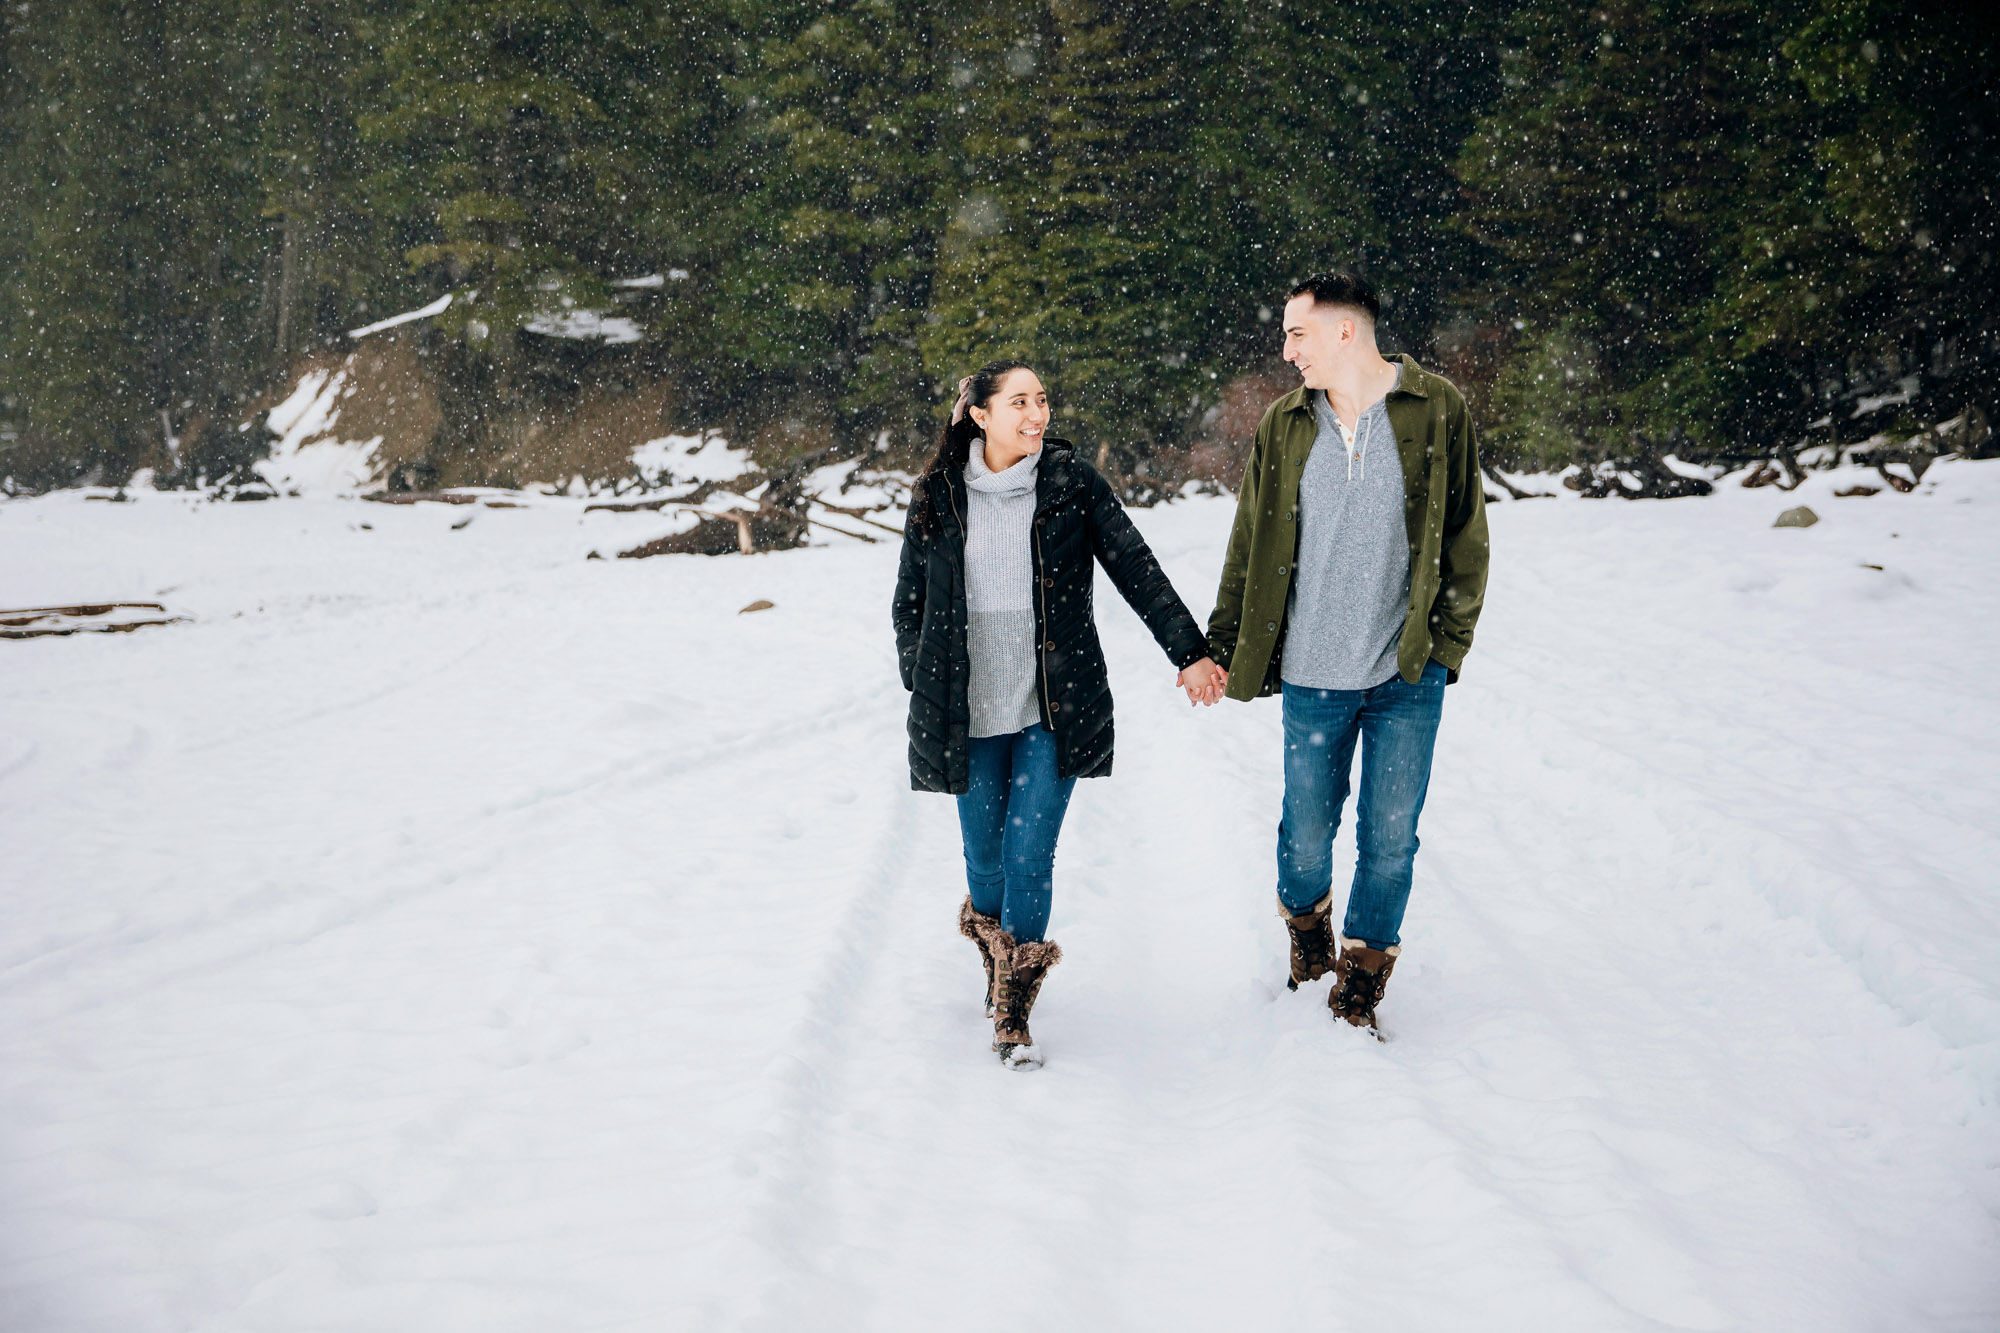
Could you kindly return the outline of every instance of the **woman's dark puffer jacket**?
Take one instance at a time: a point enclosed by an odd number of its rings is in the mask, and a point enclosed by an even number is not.
[[[1112,697],[1093,615],[1094,559],[1102,563],[1119,591],[1144,621],[1178,670],[1209,655],[1204,636],[1106,481],[1064,441],[1046,440],[1038,467],[1033,556],[1039,702],[1042,722],[1056,737],[1059,777],[1108,776],[1113,758]],[[931,532],[906,532],[893,611],[902,681],[911,694],[908,727],[912,786],[916,789],[962,794],[969,786],[969,735],[967,613],[964,563],[966,492],[962,468],[920,480],[929,489],[937,521]]]

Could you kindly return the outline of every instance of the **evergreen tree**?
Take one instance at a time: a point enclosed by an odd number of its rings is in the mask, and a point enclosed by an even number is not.
[[[650,174],[671,165],[687,148],[670,140],[677,119],[658,117],[648,87],[706,52],[686,38],[703,30],[703,15],[596,0],[429,0],[374,23],[384,102],[358,117],[363,134],[390,149],[368,186],[371,206],[434,231],[435,239],[410,249],[409,262],[460,296],[444,324],[483,347],[503,369],[517,369],[520,331],[534,319],[561,308],[564,297],[577,306],[605,304],[614,278],[638,276],[656,260],[646,237],[669,229],[645,215],[662,205]],[[504,398],[513,384],[505,374],[497,384]]]
[[[239,34],[249,52],[258,115],[255,160],[264,218],[265,271],[255,336],[264,353],[258,364],[266,376],[284,373],[296,353],[382,311],[399,309],[425,292],[403,264],[403,253],[427,239],[429,229],[374,205],[364,186],[370,175],[393,167],[381,149],[362,142],[356,117],[382,91],[379,71],[361,58],[362,34],[391,12],[385,0],[328,0],[306,7],[237,0]]]
[[[656,374],[667,368],[694,409],[719,414],[733,389],[725,368],[741,363],[727,333],[725,285],[742,253],[741,105],[729,92],[747,47],[739,0],[669,0],[665,2],[608,6],[614,22],[604,38],[622,54],[597,95],[609,118],[603,138],[616,144],[623,174],[618,189],[598,196],[606,216],[579,219],[579,226],[601,226],[600,248],[590,256],[608,275],[660,276],[666,285],[624,292],[620,309],[646,324]]]
[[[232,410],[251,383],[242,368],[243,330],[253,322],[257,256],[256,194],[249,171],[256,110],[248,97],[245,55],[224,11],[193,3],[82,0],[14,9],[7,30],[9,79],[0,108],[8,150],[0,165],[0,192],[16,280],[0,322],[0,394],[12,402],[19,436],[3,469],[39,485],[88,475],[121,482],[143,459],[169,466],[171,447]]]
[[[0,311],[0,475],[39,486],[151,464],[201,474],[203,439],[242,449],[233,424],[305,352],[358,323],[452,291],[441,344],[452,450],[578,389],[576,345],[539,341],[530,326],[567,308],[616,306],[649,332],[623,366],[673,378],[691,414],[753,418],[802,403],[849,446],[886,436],[901,457],[920,452],[954,379],[991,355],[1024,355],[1048,373],[1066,431],[1133,481],[1153,451],[1175,445],[1233,375],[1271,362],[1283,292],[1309,269],[1355,266],[1383,287],[1388,345],[1431,358],[1447,324],[1506,330],[1485,432],[1499,453],[1553,463],[1663,451],[1745,451],[1887,424],[1844,405],[1915,374],[1903,430],[1991,398],[2000,384],[2000,107],[1992,20],[1952,9],[1914,18],[1897,0],[1610,0],[1582,10],[1531,10],[1511,0],[1332,0],[1316,5],[1232,6],[1208,0],[676,0],[328,0],[310,7],[274,0],[28,0],[0,8],[0,261],[16,281]]]
[[[1058,427],[1092,448],[1123,448],[1138,460],[1176,432],[1194,407],[1199,368],[1189,356],[1191,308],[1178,299],[1174,200],[1190,168],[1188,142],[1193,106],[1170,54],[1169,36],[1185,16],[1172,4],[1101,0],[997,8],[974,24],[959,47],[961,169],[966,180],[940,265],[939,294],[925,341],[926,359],[943,384],[995,356],[1017,355],[1043,368],[1059,405]]]
[[[1272,358],[1279,344],[1277,317],[1289,286],[1311,271],[1369,267],[1370,246],[1383,237],[1373,186],[1375,146],[1366,130],[1365,111],[1387,68],[1371,58],[1340,8],[1216,5],[1191,26],[1209,40],[1189,50],[1189,73],[1201,108],[1190,146],[1193,169],[1179,204],[1183,226],[1192,237],[1178,286],[1206,310],[1197,334],[1197,354],[1208,370],[1211,384]]]
[[[1497,90],[1496,39],[1505,8],[1492,0],[1391,0],[1387,3],[1217,8],[1195,30],[1222,38],[1190,51],[1189,72],[1200,89],[1197,180],[1186,201],[1199,241],[1188,249],[1193,265],[1182,282],[1189,294],[1215,293],[1218,331],[1236,346],[1216,349],[1229,370],[1269,356],[1277,344],[1271,320],[1292,282],[1312,271],[1352,267],[1366,273],[1384,292],[1384,341],[1426,358],[1453,295],[1473,277],[1474,246],[1453,224],[1459,186],[1450,169],[1456,149]]]
[[[1396,0],[1382,5],[1356,5],[1353,19],[1372,26],[1374,58],[1356,72],[1376,90],[1366,101],[1363,127],[1374,148],[1369,191],[1381,234],[1366,250],[1367,265],[1384,291],[1388,332],[1402,348],[1428,360],[1437,354],[1437,335],[1464,293],[1478,282],[1488,258],[1457,223],[1462,189],[1453,168],[1460,147],[1500,93],[1500,41],[1516,9],[1513,0]]]
[[[1738,415],[1744,435],[1797,443],[1822,419],[1838,440],[1881,427],[1879,419],[1849,425],[1851,399],[1914,372],[1918,399],[1903,413],[1905,432],[1972,403],[1991,403],[2000,383],[2000,224],[2000,90],[1990,75],[1997,55],[1992,25],[1964,11],[1945,9],[1916,24],[1886,0],[1818,0],[1783,11],[1774,25],[1769,63],[1782,74],[1757,120],[1747,159],[1748,186],[1732,220],[1727,264],[1709,324],[1757,374],[1763,392],[1702,404],[1712,412]]]
[[[776,6],[764,18],[765,36],[737,86],[748,116],[743,132],[748,182],[738,215],[743,248],[721,278],[726,301],[721,333],[744,391],[760,380],[833,404],[840,437],[853,442],[883,436],[902,453],[914,453],[935,427],[927,410],[936,393],[918,352],[918,334],[928,308],[941,226],[941,109],[948,95],[942,59],[944,15],[935,0],[845,0]]]
[[[1523,11],[1505,68],[1508,87],[1464,147],[1458,170],[1473,195],[1467,223],[1500,256],[1487,299],[1522,335],[1495,392],[1498,417],[1489,436],[1500,453],[1549,462],[1712,447],[1722,442],[1714,422],[1688,409],[1699,372],[1715,366],[1701,322],[1718,280],[1721,218],[1739,201],[1744,181],[1740,149],[1756,81],[1768,75],[1752,58],[1756,17],[1742,0],[1609,0],[1590,11]]]

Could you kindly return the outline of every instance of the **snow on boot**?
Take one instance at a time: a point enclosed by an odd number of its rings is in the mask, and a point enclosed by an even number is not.
[[[973,942],[980,952],[986,976],[985,1016],[991,1020],[995,1013],[997,985],[995,951],[998,941],[1006,939],[997,917],[984,915],[976,911],[968,894],[959,913],[959,929],[961,934]]]
[[[1304,913],[1294,914],[1279,903],[1290,939],[1290,976],[1287,983],[1289,989],[1295,991],[1301,983],[1318,979],[1331,969],[1334,939],[1330,923],[1331,893]]]
[[[1005,947],[995,951],[997,977],[994,1049],[1003,1064],[1011,1068],[1039,1068],[1044,1062],[1029,1030],[1029,1015],[1049,968],[1061,960],[1061,950],[1053,941],[1032,941],[1018,944],[1004,932],[999,937]]]
[[[1393,945],[1384,950],[1373,949],[1361,941],[1339,936],[1334,964],[1336,980],[1329,993],[1328,1007],[1335,1016],[1354,1026],[1366,1028],[1380,1040],[1375,1011],[1382,1000],[1387,983],[1400,953],[1400,945]]]

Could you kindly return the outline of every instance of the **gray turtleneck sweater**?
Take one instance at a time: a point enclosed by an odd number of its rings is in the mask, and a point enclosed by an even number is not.
[[[964,472],[968,491],[965,557],[968,623],[970,735],[975,738],[1013,734],[1039,723],[1031,538],[1039,453],[1028,455],[996,475],[986,465],[983,440],[975,440]]]

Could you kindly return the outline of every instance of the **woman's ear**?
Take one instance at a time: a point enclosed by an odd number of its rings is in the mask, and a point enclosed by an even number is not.
[[[979,407],[974,406],[968,408],[968,415],[983,435],[986,429],[990,415],[987,410]]]

